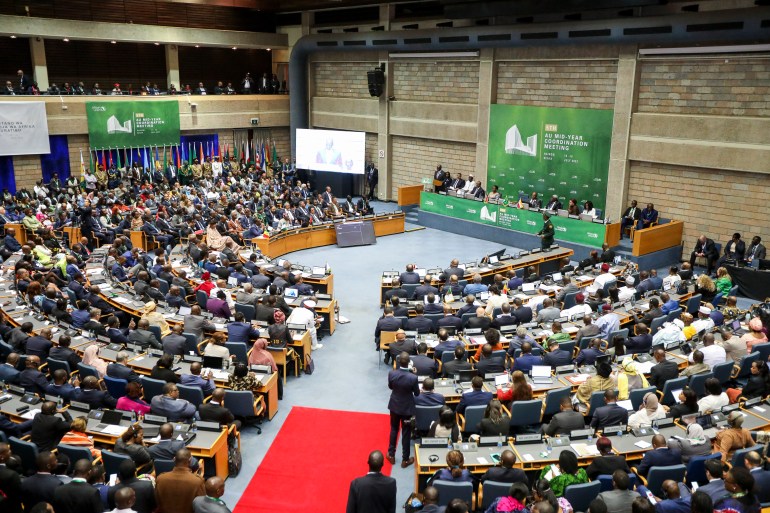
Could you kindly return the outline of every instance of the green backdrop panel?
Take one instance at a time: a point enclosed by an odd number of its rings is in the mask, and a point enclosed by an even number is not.
[[[488,170],[487,191],[497,184],[503,197],[516,201],[521,193],[528,195],[535,190],[545,205],[552,195],[556,194],[565,207],[571,197],[577,199],[579,204],[589,200],[593,202],[595,208],[604,209],[607,191],[607,181],[613,120],[613,110],[536,107],[491,104],[488,155]]]
[[[178,145],[180,141],[180,127],[179,106],[177,100],[167,101],[143,100],[145,101],[120,101],[86,102],[90,146],[95,149],[128,147],[171,146]]]

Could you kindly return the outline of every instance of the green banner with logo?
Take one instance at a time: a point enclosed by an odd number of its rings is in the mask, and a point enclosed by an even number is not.
[[[491,204],[426,192],[421,193],[420,210],[456,218],[496,226],[503,228],[536,235],[543,227],[544,223],[542,213],[521,209],[514,207]],[[598,247],[604,242],[606,226],[602,224],[565,217],[551,216],[555,231],[555,239],[589,246]]]
[[[502,196],[514,201],[518,200],[520,194],[530,195],[536,191],[545,206],[555,193],[566,209],[570,199],[576,199],[581,209],[584,202],[591,201],[595,208],[604,210],[607,192],[607,182],[613,121],[613,110],[538,107],[492,104],[490,115],[487,191],[497,184]]]
[[[179,106],[176,100],[147,100],[140,101],[122,100],[93,102],[86,102],[90,146],[95,149],[127,147],[170,146],[180,144],[180,125]]]
[[[498,214],[498,205],[444,195],[428,193],[421,193],[421,210],[475,222],[496,226]]]

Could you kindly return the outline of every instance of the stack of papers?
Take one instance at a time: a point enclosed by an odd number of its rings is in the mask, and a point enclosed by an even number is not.
[[[595,456],[599,456],[600,454],[595,444],[573,443],[569,445],[578,455],[580,457]]]
[[[29,420],[33,419],[37,414],[41,412],[41,409],[37,408],[38,409],[32,409],[20,416],[23,418]]]
[[[127,427],[119,425],[107,425],[100,431],[103,433],[115,436],[120,436],[126,431]]]
[[[635,362],[636,368],[638,373],[646,374],[650,373],[652,367],[658,362],[653,361],[645,362]]]

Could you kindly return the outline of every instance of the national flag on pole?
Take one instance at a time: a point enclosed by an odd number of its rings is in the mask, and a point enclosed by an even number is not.
[[[120,156],[120,149],[118,148],[116,148],[116,166],[118,169],[122,168],[122,164]]]
[[[222,159],[223,154],[222,150],[222,146],[220,143],[217,148],[218,153],[217,154],[220,159],[221,161]]]
[[[234,144],[233,149],[233,156],[235,161],[238,162],[239,162],[237,145],[236,147]]]
[[[249,147],[250,143],[245,145],[245,149],[243,152],[244,158],[246,163],[248,163],[250,159],[250,154]]]
[[[81,173],[83,175],[85,175],[85,165],[84,158],[82,153],[82,149],[80,149],[80,155]]]
[[[275,142],[274,138],[272,141],[272,159],[273,163],[277,163],[278,161],[278,157]]]
[[[261,161],[263,164],[263,168],[266,168],[269,164],[266,158],[265,145],[264,140],[261,145],[261,150],[260,157]]]
[[[191,162],[193,162],[198,158],[196,150],[195,145],[193,145],[192,144],[191,149],[192,147],[190,155],[191,157]]]
[[[90,147],[89,150],[89,168],[92,172],[95,171],[95,163],[94,152]],[[83,176],[86,175],[84,171]]]
[[[150,169],[150,165],[148,155],[147,149],[145,146],[143,154],[143,166],[145,170],[146,171]]]
[[[112,152],[111,147],[108,151],[108,161],[109,167],[112,167],[113,163],[112,156]]]
[[[521,198],[519,198],[519,200],[517,204],[517,208],[522,208],[523,206],[523,204]]]
[[[203,144],[201,141],[200,146],[200,157],[202,163],[205,160]]]

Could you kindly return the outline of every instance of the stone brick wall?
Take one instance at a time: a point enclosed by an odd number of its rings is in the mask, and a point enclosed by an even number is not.
[[[42,176],[42,172],[40,160],[40,155],[22,155],[13,157],[14,172],[17,190],[25,188],[31,191],[35,184]]]
[[[465,61],[441,62],[397,62],[391,65],[394,73],[394,95],[399,100],[424,101],[454,103],[468,103],[472,104],[478,102],[479,76],[479,63],[475,61]]]
[[[271,137],[275,142],[276,148],[279,158],[282,158],[286,156],[290,156],[291,150],[290,130],[287,126],[286,128],[271,128]]]
[[[374,133],[365,133],[365,162],[373,162],[375,166],[379,168],[378,161],[378,134]]]
[[[765,240],[770,240],[770,227],[766,224],[767,208],[765,200],[770,194],[770,182],[763,174],[697,168],[638,162],[631,162],[630,170],[629,201],[634,198],[641,204],[652,202],[662,217],[677,219],[685,221],[683,238],[684,244],[683,254],[688,258],[698,236],[702,233],[723,244],[736,232],[740,232],[745,239],[749,241],[752,235],[759,235]]]
[[[441,164],[444,170],[454,174],[460,172],[465,178],[472,171],[475,165],[476,151],[475,145],[466,143],[457,143],[397,136],[393,136],[392,143],[391,167],[393,179],[392,184],[391,197],[396,199],[398,186],[420,184],[423,177],[432,177],[437,165]],[[482,180],[485,184],[485,177],[475,177]]]
[[[72,176],[81,177],[80,155],[80,151],[83,150],[83,158],[87,169],[89,168],[90,162],[88,151],[89,148],[88,135],[69,135],[67,136],[70,164],[70,169]]]
[[[617,69],[617,62],[608,60],[593,61],[500,62],[498,66],[497,81],[497,103],[522,105],[573,108],[612,109],[614,105]]]
[[[315,79],[315,96],[342,98],[370,98],[368,90],[367,71],[372,70],[377,64],[376,60],[371,62],[317,62],[312,65],[311,77]]]
[[[642,61],[638,103],[638,110],[642,112],[652,112],[730,116],[765,117],[770,116],[770,60],[728,57],[723,59],[661,60]]]

